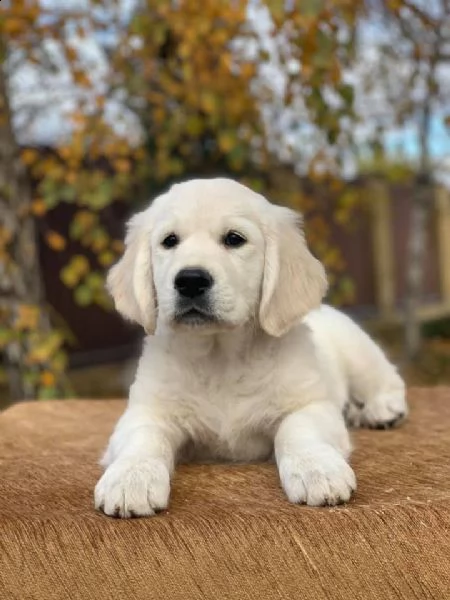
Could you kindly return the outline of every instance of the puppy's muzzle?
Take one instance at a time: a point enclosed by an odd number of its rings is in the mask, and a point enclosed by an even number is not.
[[[199,268],[187,268],[181,270],[176,276],[174,282],[175,289],[182,298],[194,300],[199,298],[204,295],[213,286],[213,278],[206,270]]]

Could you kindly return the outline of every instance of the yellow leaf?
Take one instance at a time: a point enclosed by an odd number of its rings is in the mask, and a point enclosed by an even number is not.
[[[25,20],[17,18],[7,18],[3,24],[3,31],[7,34],[13,36],[19,35],[25,31],[27,24]]]
[[[68,46],[67,48],[66,46],[66,55],[69,61],[72,62],[76,61],[78,57],[78,54],[76,50],[72,47]]]
[[[22,151],[21,156],[22,160],[25,165],[30,166],[34,164],[38,159],[39,158],[39,154],[36,150],[32,149],[26,149]]]
[[[73,78],[75,83],[83,87],[88,87],[92,84],[89,78],[86,73],[78,69],[74,69],[73,72]]]
[[[89,229],[93,227],[96,223],[98,219],[97,215],[92,212],[85,210],[78,212],[75,218],[81,227],[85,229]]]
[[[39,315],[39,308],[33,305],[27,305],[23,304],[18,306],[17,315],[14,324],[15,329],[19,330],[32,329],[36,329],[38,323]]]
[[[28,355],[26,360],[27,364],[37,364],[46,362],[58,351],[62,344],[62,336],[57,332],[53,332],[44,337],[41,336],[37,337]]]
[[[43,199],[39,198],[40,199],[35,199],[32,204],[32,212],[34,215],[39,217],[43,215],[47,212],[47,207],[45,202]]]
[[[46,241],[50,248],[56,251],[63,251],[66,247],[66,242],[65,238],[55,231],[51,230],[45,235]]]
[[[90,269],[90,264],[88,260],[85,256],[81,255],[77,255],[73,257],[71,263],[71,267],[76,274],[80,277],[82,277],[88,273]]]
[[[215,96],[210,92],[206,92],[202,94],[201,99],[201,106],[206,113],[210,114],[216,111],[217,109],[217,100]]]
[[[197,136],[201,134],[205,127],[203,122],[201,118],[195,115],[191,115],[193,116],[188,117],[186,123],[186,130],[189,134],[193,136]]]
[[[98,257],[99,263],[104,267],[108,267],[114,262],[116,257],[115,254],[109,251],[105,251],[101,253],[100,253]]]
[[[55,375],[49,371],[43,371],[40,376],[40,380],[41,384],[45,387],[51,387],[55,385],[56,381]]]
[[[77,175],[76,173],[72,171],[68,171],[66,174],[65,179],[68,184],[71,185],[75,184],[77,180]]]
[[[231,151],[236,144],[236,140],[235,136],[232,132],[228,132],[224,132],[219,134],[218,140],[219,146],[222,151],[226,153]]]
[[[129,173],[131,168],[131,165],[129,160],[125,159],[116,159],[118,160],[114,161],[114,166],[117,172],[122,173]]]

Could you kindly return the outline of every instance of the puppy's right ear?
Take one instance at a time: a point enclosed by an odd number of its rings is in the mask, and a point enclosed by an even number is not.
[[[267,227],[265,263],[260,310],[260,323],[263,330],[270,335],[278,337],[286,333],[310,311],[319,306],[327,290],[327,277],[323,266],[310,252],[306,243],[301,225],[300,215],[286,208],[277,206],[271,206],[270,222]]]
[[[132,217],[127,225],[127,234],[125,240],[125,251],[121,259],[109,271],[106,284],[107,288],[113,299],[117,310],[126,318],[142,325],[148,334],[153,334],[156,326],[156,304],[152,268],[151,246],[150,241],[148,222],[148,211],[144,211]]]

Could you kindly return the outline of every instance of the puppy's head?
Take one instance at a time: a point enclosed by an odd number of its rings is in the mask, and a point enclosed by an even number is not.
[[[326,279],[323,267],[310,253],[305,243],[298,215],[287,209],[270,204],[266,199],[234,181],[226,179],[194,180],[173,186],[167,193],[157,198],[147,210],[134,216],[129,223],[124,256],[110,271],[107,283],[117,308],[125,317],[141,324],[148,333],[154,333],[157,321],[175,328],[195,328],[209,333],[237,327],[254,320],[270,335],[279,336],[284,334],[310,310],[319,305],[326,291]]]

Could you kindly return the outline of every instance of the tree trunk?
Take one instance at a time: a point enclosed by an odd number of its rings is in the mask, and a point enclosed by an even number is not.
[[[0,68],[0,232],[7,236],[7,243],[0,258],[0,309],[1,325],[9,331],[13,330],[18,307],[22,304],[35,305],[40,308],[38,328],[40,332],[49,332],[50,322],[43,299],[37,240],[34,219],[31,212],[32,197],[26,171],[20,159],[20,151],[13,131],[5,60]],[[11,399],[18,400],[35,397],[35,388],[24,379],[27,342],[26,338],[10,342],[6,347],[5,356]]]

